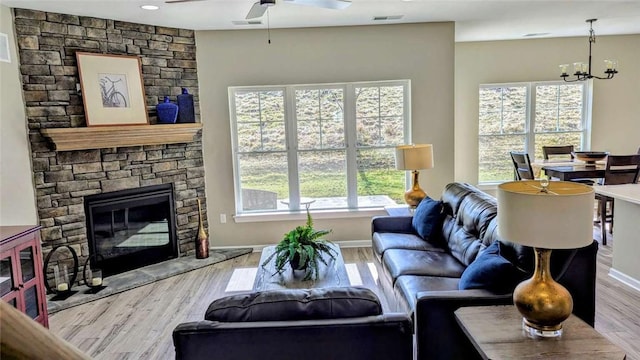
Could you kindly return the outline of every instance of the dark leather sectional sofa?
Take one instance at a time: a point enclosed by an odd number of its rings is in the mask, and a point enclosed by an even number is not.
[[[500,294],[484,289],[458,290],[459,279],[466,267],[473,262],[481,251],[495,241],[502,241],[502,255],[527,274],[531,274],[534,262],[532,249],[497,239],[497,207],[495,199],[470,185],[461,183],[452,183],[446,186],[441,198],[443,205],[442,224],[430,239],[423,239],[414,230],[411,216],[386,216],[374,218],[372,222],[373,250],[381,284],[385,294],[391,304],[396,304],[396,310],[405,311],[413,317],[418,359],[473,359],[479,357],[455,320],[454,311],[463,306],[512,304],[512,293]],[[574,250],[556,250],[552,252],[551,265],[553,277],[570,291],[574,300],[573,313],[592,326],[594,325],[596,260],[598,244],[594,241],[590,246]]]
[[[413,356],[413,332],[411,320],[405,313],[382,313],[382,307],[377,297],[371,290],[357,287],[342,287],[338,288],[274,290],[227,296],[213,301],[207,310],[205,320],[182,323],[173,330],[173,337],[177,359],[182,360],[298,360],[411,360]]]

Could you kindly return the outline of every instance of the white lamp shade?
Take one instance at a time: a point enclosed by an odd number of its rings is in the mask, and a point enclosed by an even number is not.
[[[401,170],[411,170],[428,169],[433,168],[433,148],[431,144],[418,144],[414,145],[407,145],[397,146],[396,149],[395,159],[396,169]]]
[[[532,247],[550,249],[567,249],[584,247],[590,244],[593,240],[594,191],[592,187],[574,182],[554,181],[549,182],[548,192],[543,192],[539,181],[515,181],[498,185],[498,235],[504,240]]]

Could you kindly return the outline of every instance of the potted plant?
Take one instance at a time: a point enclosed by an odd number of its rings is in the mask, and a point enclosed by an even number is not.
[[[335,259],[336,251],[329,245],[331,242],[321,238],[331,232],[331,230],[317,230],[313,228],[313,220],[307,208],[307,220],[305,226],[299,226],[285,234],[284,238],[277,244],[274,252],[262,263],[263,268],[275,257],[275,274],[280,274],[285,271],[286,265],[290,264],[292,270],[306,270],[306,275],[303,280],[308,280],[317,277],[319,261],[328,266],[327,260],[323,259],[324,254],[328,255],[331,259]]]

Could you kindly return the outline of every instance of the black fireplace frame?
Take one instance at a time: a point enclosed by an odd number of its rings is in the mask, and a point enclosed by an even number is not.
[[[85,196],[84,201],[88,245],[89,249],[91,268],[98,268],[102,269],[104,277],[166,260],[179,257],[179,247],[177,235],[177,230],[173,184],[170,183],[116,191],[111,192]],[[130,204],[143,205],[145,201],[166,197],[169,208],[168,224],[169,230],[169,244],[159,246],[112,258],[107,258],[96,256],[97,252],[93,229],[94,217],[93,208],[122,209],[122,204]]]

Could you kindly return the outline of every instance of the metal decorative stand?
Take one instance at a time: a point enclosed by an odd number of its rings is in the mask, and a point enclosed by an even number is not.
[[[44,283],[47,293],[54,294],[56,295],[50,301],[57,301],[66,299],[77,292],[72,290],[72,287],[75,283],[78,272],[78,256],[74,249],[68,245],[62,245],[53,248],[47,255],[44,262],[43,269]],[[69,276],[69,268],[64,264],[61,270],[58,264],[53,267],[54,274],[55,288],[51,287],[47,278],[47,269],[54,253],[62,248],[66,248],[70,253],[73,260],[71,268],[71,276]]]

